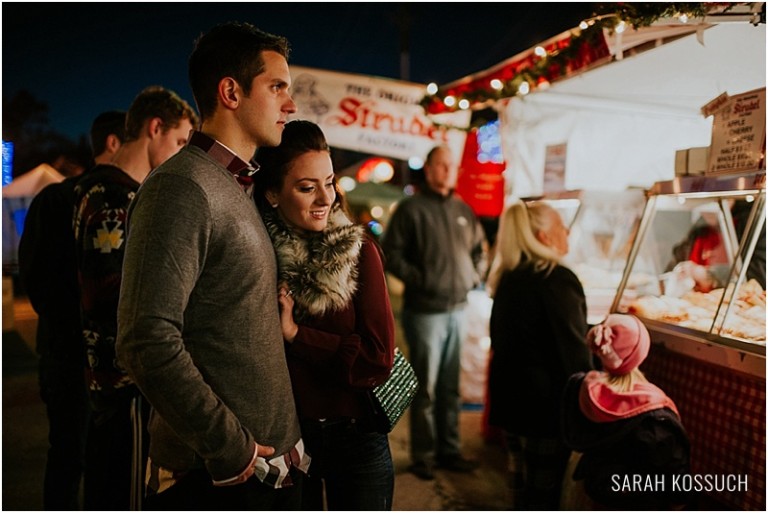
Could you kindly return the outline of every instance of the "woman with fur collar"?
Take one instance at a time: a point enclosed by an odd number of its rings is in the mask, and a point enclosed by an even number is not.
[[[304,509],[323,510],[323,480],[328,510],[391,510],[394,484],[394,474],[387,434],[378,432],[373,421],[368,391],[388,379],[394,356],[394,322],[378,246],[365,235],[364,227],[352,223],[345,213],[337,191],[329,148],[321,129],[313,122],[299,120],[286,123],[280,146],[260,148],[254,157],[261,167],[254,177],[254,195],[275,248],[278,263],[280,288],[277,292],[287,358],[305,445],[313,460],[304,484]]]

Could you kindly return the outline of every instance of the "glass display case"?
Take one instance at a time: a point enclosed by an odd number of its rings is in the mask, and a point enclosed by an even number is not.
[[[705,352],[713,362],[765,375],[766,314],[765,277],[765,172],[735,176],[709,177],[679,177],[671,181],[656,183],[650,191],[611,311],[629,312],[641,317],[656,341],[662,340],[671,349],[699,357]],[[730,350],[709,351],[704,346]]]
[[[602,321],[609,312],[617,292],[646,200],[644,189],[629,189],[622,191],[605,191],[587,190],[565,191],[534,198],[524,198],[525,201],[543,201],[553,206],[559,213],[570,230],[569,241],[569,253],[562,262],[578,276],[585,290],[588,313],[588,323],[593,325]]]

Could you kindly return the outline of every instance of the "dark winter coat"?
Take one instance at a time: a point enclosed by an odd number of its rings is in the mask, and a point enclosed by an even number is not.
[[[685,493],[674,490],[672,477],[689,473],[690,457],[690,447],[688,438],[678,416],[669,408],[659,408],[627,419],[603,423],[592,422],[583,415],[579,406],[579,391],[586,373],[577,373],[568,381],[564,394],[562,417],[562,432],[565,443],[573,450],[582,453],[581,459],[572,476],[574,480],[584,480],[585,491],[593,501],[608,509],[666,509],[683,504],[690,498]]]
[[[503,274],[496,289],[490,322],[492,356],[489,379],[490,407],[490,423],[518,435],[555,438],[559,436],[560,402],[566,381],[573,373],[592,369],[591,358],[585,342],[587,330],[586,303],[582,286],[575,274],[566,267],[558,265],[550,272],[537,272],[529,265],[524,264]]]

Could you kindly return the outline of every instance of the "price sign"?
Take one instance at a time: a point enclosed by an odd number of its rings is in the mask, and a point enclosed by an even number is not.
[[[710,155],[707,174],[714,175],[744,172],[758,170],[764,164],[766,112],[765,103],[765,88],[730,97],[715,114]]]

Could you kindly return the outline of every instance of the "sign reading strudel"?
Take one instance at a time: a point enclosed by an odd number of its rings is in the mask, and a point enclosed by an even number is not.
[[[724,102],[722,94],[716,99],[720,104],[714,114],[714,118],[710,156],[707,173],[713,175],[754,171],[764,168],[766,116],[765,99],[765,88],[760,89],[729,97]]]
[[[292,118],[311,120],[320,125],[330,145],[339,148],[405,160],[414,157],[424,158],[435,145],[448,145],[458,161],[463,151],[471,115],[470,111],[460,111],[428,117],[419,103],[425,93],[425,85],[364,75],[341,73],[291,65],[290,69],[292,80],[291,94],[299,110]]]

